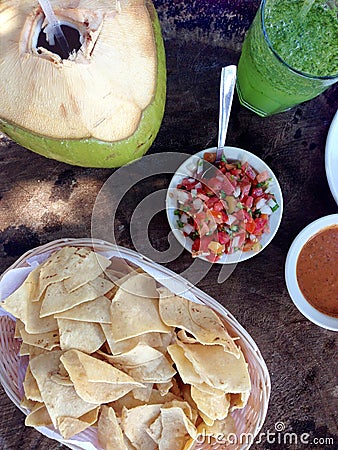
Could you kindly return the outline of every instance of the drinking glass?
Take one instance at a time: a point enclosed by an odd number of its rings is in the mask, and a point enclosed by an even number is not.
[[[244,41],[238,68],[237,90],[241,104],[263,117],[287,110],[322,93],[331,85],[338,81],[338,35],[337,1],[307,0],[263,0]],[[275,24],[266,22],[267,14],[274,10],[273,17],[280,22],[276,25],[280,27],[285,25],[284,19],[289,20],[288,28],[284,31],[282,46],[289,53],[288,64],[276,50],[270,39],[271,35],[271,29]],[[307,59],[309,55],[313,57],[311,69],[316,65],[321,68],[324,60],[326,67],[332,63],[332,69],[334,73],[315,75],[294,67],[293,59],[305,67],[309,62],[300,61],[299,58]],[[290,6],[295,7],[298,2],[298,14],[302,14],[301,7],[308,6],[304,16],[304,23],[299,23],[301,16],[294,15],[290,16]],[[325,24],[325,32],[331,28],[332,42],[323,42],[323,38],[316,33],[321,30]],[[298,35],[296,41],[292,31],[298,26],[303,26],[305,31],[303,35]],[[301,44],[306,52],[297,57],[297,49]],[[329,20],[326,24],[327,17],[320,17],[322,9],[326,15],[329,13]],[[315,60],[319,54],[321,61]],[[299,36],[303,41],[299,43]],[[326,33],[327,39],[331,39]]]

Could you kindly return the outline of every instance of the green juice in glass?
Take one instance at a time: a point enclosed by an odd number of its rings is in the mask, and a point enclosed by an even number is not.
[[[336,0],[323,1],[319,0],[263,0],[256,16],[249,30],[244,42],[238,68],[237,89],[240,100],[242,104],[263,117],[287,110],[296,105],[317,96],[338,80],[338,9]]]

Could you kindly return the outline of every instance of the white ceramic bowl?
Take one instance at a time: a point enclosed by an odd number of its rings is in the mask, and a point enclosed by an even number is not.
[[[283,203],[282,192],[277,179],[273,172],[265,162],[255,155],[246,150],[235,147],[225,146],[223,151],[226,158],[230,160],[238,160],[242,162],[247,162],[258,172],[267,171],[272,179],[270,186],[270,192],[274,194],[279,207],[270,217],[270,233],[264,233],[261,240],[262,248],[258,251],[250,251],[244,252],[238,251],[231,254],[225,254],[216,262],[222,264],[235,264],[246,260],[260,253],[271,241],[275,235],[279,227],[281,221],[283,210]],[[177,208],[177,204],[176,200],[172,194],[177,185],[181,182],[183,178],[191,176],[191,168],[195,168],[206,152],[216,152],[216,148],[210,148],[193,155],[184,162],[178,169],[172,179],[168,188],[166,200],[166,208],[168,220],[173,233],[176,238],[183,247],[190,252],[192,251],[192,240],[184,236],[182,232],[178,229],[177,222],[177,216],[173,213]],[[206,257],[200,256],[199,258],[207,261]]]
[[[320,312],[307,302],[300,289],[297,281],[296,270],[297,261],[301,250],[307,241],[317,233],[325,228],[337,224],[338,226],[338,214],[333,214],[321,218],[313,222],[304,228],[298,235],[293,242],[290,248],[286,259],[285,272],[286,285],[290,296],[298,310],[308,319],[317,325],[332,331],[338,331],[338,319],[327,315]]]

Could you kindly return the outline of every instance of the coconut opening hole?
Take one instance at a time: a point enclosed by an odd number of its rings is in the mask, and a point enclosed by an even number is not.
[[[71,53],[77,52],[80,48],[82,44],[82,37],[79,31],[74,27],[65,24],[61,24],[61,28],[64,34],[68,44]],[[63,59],[68,59],[69,55],[65,51],[58,43],[57,38],[54,45],[50,45],[46,38],[45,32],[41,29],[39,33],[36,45],[36,48],[41,47],[49,51],[58,55]]]

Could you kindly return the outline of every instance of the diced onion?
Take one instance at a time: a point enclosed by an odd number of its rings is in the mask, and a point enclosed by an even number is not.
[[[241,192],[240,187],[238,186],[236,186],[233,194],[235,198],[239,197],[239,196]]]
[[[266,199],[263,198],[259,200],[256,205],[256,209],[261,209],[266,203]]]
[[[199,189],[202,188],[202,184],[203,183],[199,182],[195,185],[195,189]]]
[[[183,227],[183,231],[187,234],[188,234],[188,235],[194,231],[194,227],[192,225],[188,224],[187,224]]]
[[[268,201],[268,205],[272,208],[275,207],[276,203],[276,201],[272,198]]]
[[[264,214],[271,215],[272,213],[272,211],[269,205],[265,204],[262,208],[260,208],[261,213]]]
[[[195,210],[199,210],[202,206],[203,208],[203,202],[200,198],[196,198],[193,202],[193,206]]]
[[[239,246],[240,238],[241,237],[238,236],[234,237],[234,238],[231,245],[234,249],[235,248]]]
[[[188,216],[184,213],[183,213],[180,218],[180,221],[184,224],[186,224],[188,221]]]
[[[225,222],[231,226],[232,224],[233,223],[237,220],[236,217],[230,214],[229,216],[228,214],[228,220]]]
[[[189,200],[189,194],[183,190],[177,189],[176,196],[179,203],[183,204]]]

